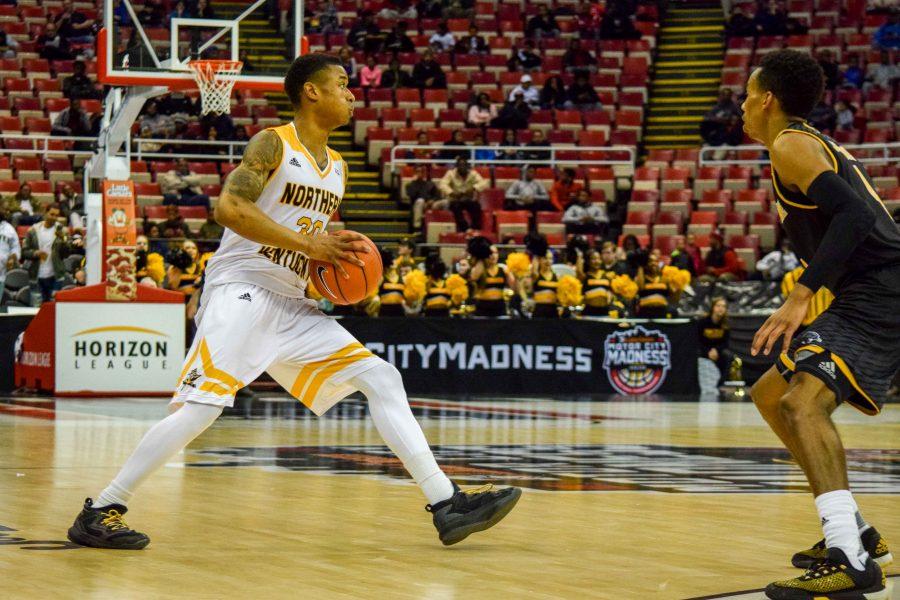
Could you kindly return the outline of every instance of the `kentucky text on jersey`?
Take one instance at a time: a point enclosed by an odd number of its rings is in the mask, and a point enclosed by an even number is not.
[[[260,247],[259,253],[274,263],[289,269],[300,277],[304,279],[308,278],[308,257],[299,252],[265,245]]]

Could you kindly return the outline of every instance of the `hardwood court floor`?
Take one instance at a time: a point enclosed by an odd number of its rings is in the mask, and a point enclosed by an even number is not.
[[[161,400],[0,400],[0,598],[246,598],[471,600],[500,598],[569,599],[681,599],[735,593],[734,598],[762,598],[758,590],[772,580],[794,575],[789,556],[821,537],[818,520],[802,476],[749,403],[593,401],[551,401],[547,399],[412,399],[416,413],[447,472],[464,486],[490,481],[527,487],[518,507],[499,526],[448,549],[441,546],[424,508],[424,500],[383,446],[360,401],[347,401],[319,420],[293,402],[273,395],[236,406],[145,485],[133,501],[127,522],[150,535],[153,543],[143,552],[98,551],[65,545],[65,533],[86,495],[95,496],[126,458],[146,429],[167,412]],[[850,451],[851,476],[863,514],[889,539],[900,559],[900,405],[889,405],[879,417],[866,417],[846,407],[838,412],[839,426]]]

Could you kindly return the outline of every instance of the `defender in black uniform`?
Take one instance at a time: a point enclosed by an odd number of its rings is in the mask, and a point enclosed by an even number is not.
[[[802,467],[812,489],[826,539],[794,556],[794,564],[809,569],[803,576],[769,585],[765,594],[776,600],[824,598],[847,600],[885,598],[884,576],[876,560],[886,565],[892,559],[886,544],[877,532],[865,523],[849,490],[843,445],[829,415],[844,401],[870,415],[879,413],[890,380],[900,366],[900,232],[891,218],[859,161],[832,140],[804,122],[822,95],[825,76],[816,61],[806,53],[784,49],[767,55],[748,80],[746,100],[743,104],[745,132],[769,148],[778,211],[785,230],[806,268],[782,307],[769,318],[754,337],[751,352],[768,354],[783,335],[783,351],[777,364],[754,385],[751,394],[759,410]],[[794,340],[814,293],[824,285],[836,295],[833,303]]]

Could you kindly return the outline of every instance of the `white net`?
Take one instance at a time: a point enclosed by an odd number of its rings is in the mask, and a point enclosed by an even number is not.
[[[219,114],[230,113],[230,103],[231,93],[243,66],[241,61],[219,60],[194,60],[189,63],[201,93],[202,114],[207,114],[211,112]]]

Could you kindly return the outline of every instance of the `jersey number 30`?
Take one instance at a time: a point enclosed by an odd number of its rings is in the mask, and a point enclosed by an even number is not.
[[[325,220],[317,220],[314,222],[308,217],[305,216],[298,219],[297,224],[299,227],[299,233],[307,235],[316,235],[323,231],[325,224]]]

